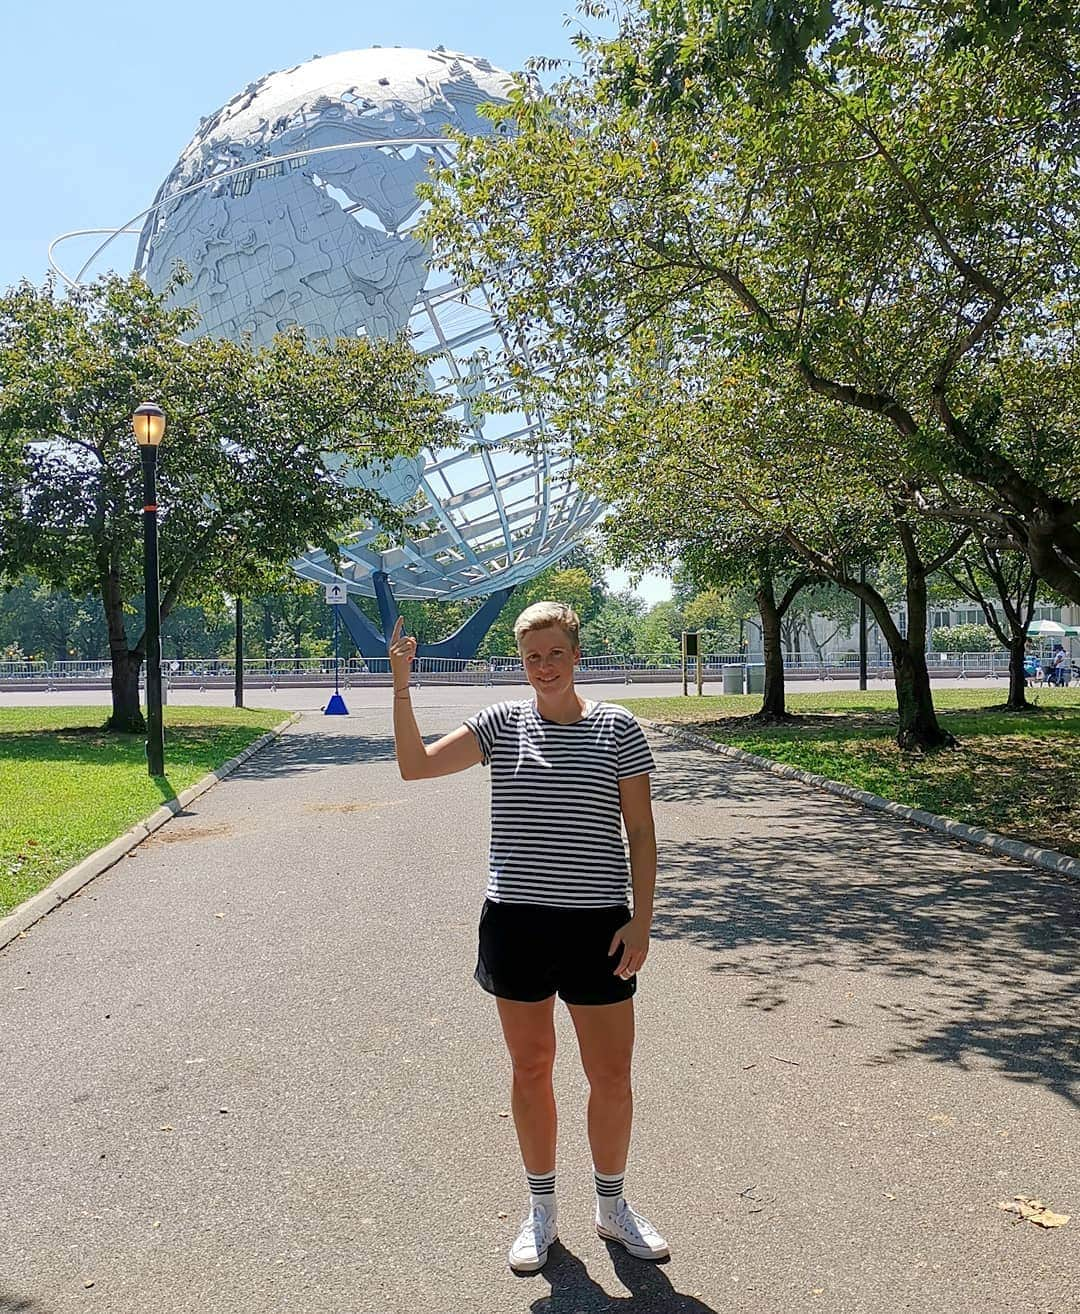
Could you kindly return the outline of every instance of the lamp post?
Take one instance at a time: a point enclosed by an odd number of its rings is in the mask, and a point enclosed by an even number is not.
[[[156,777],[164,774],[158,550],[156,493],[156,473],[157,451],[165,430],[165,415],[160,407],[152,403],[141,403],[132,416],[134,433],[140,449],[143,478],[143,498],[145,629],[146,690],[147,694],[147,739],[146,748],[149,774]]]
[[[234,703],[237,708],[243,708],[244,690],[244,675],[243,664],[244,660],[243,639],[243,603],[242,598],[238,592],[235,598],[235,627],[234,631],[235,655]]]

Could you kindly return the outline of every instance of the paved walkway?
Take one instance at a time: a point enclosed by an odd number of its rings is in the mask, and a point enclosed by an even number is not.
[[[607,1247],[593,1234],[583,1085],[565,1012],[559,1012],[561,1246],[539,1276],[514,1278],[504,1260],[524,1199],[493,1006],[470,980],[486,838],[486,775],[479,769],[437,782],[403,784],[395,771],[386,708],[358,707],[347,720],[308,714],[285,736],[0,955],[0,1311],[195,1314],[576,1314],[580,1311],[919,1314],[1072,1314],[1080,1292],[1080,1048],[1077,1029],[1079,887],[1060,878],[1003,863],[812,790],[661,740],[656,788],[662,871],[653,950],[638,995],[637,1123],[627,1189],[670,1238],[673,1260],[654,1268]],[[1074,1219],[1056,1233],[1011,1223],[996,1203],[1015,1194],[1038,1196]],[[459,724],[463,691],[428,691],[418,697],[425,732]]]

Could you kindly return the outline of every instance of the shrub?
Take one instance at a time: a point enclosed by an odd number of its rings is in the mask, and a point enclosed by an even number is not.
[[[960,653],[971,652],[988,652],[1001,649],[1001,645],[993,630],[988,625],[962,624],[957,626],[934,628],[931,637],[931,645],[935,651]]]

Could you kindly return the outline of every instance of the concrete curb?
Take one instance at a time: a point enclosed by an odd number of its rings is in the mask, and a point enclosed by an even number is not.
[[[693,732],[639,718],[643,725],[654,731],[696,747],[733,758],[776,775],[809,784],[830,793],[989,852],[1045,870],[1080,879],[1080,860],[1054,850],[1044,849],[948,818],[903,805],[824,776],[759,756],[733,746],[721,744]]]
[[[157,809],[145,819],[59,876],[48,886],[33,895],[0,920],[0,951],[30,927],[100,874],[112,866],[192,802],[226,777],[300,718],[300,713],[294,712],[235,756]]]

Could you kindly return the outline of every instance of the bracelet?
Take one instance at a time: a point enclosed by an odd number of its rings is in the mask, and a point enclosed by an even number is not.
[[[410,691],[407,689],[403,691],[395,691],[393,696],[395,700],[403,698],[408,699],[410,696]]]

